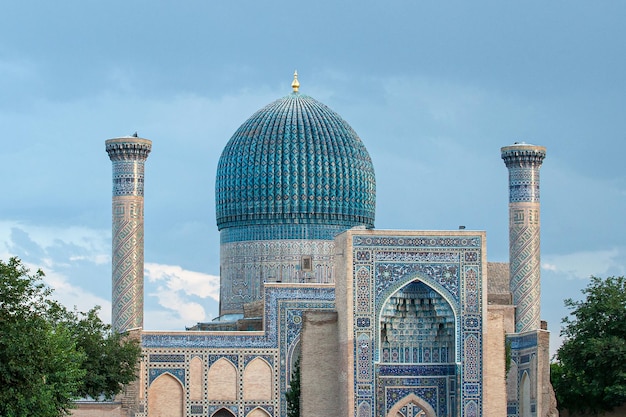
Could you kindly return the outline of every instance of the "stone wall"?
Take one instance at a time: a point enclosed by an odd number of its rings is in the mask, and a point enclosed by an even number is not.
[[[300,404],[302,417],[332,416],[338,415],[339,401],[339,386],[338,363],[337,358],[339,353],[338,338],[337,313],[333,311],[322,312],[318,311],[304,311],[303,316],[303,325],[301,335],[301,397]]]
[[[483,354],[486,359],[484,362],[483,390],[484,394],[483,399],[483,417],[497,417],[506,416],[507,412],[507,405],[506,390],[504,389],[505,381],[505,324],[504,311],[500,309],[489,309],[487,316],[486,334],[484,336],[484,341]]]
[[[76,404],[77,408],[71,411],[71,417],[122,417],[122,406],[121,402],[80,402]]]
[[[550,381],[550,373],[549,332],[541,329],[538,333],[537,369],[540,388],[541,397],[538,403],[538,411],[537,415],[541,417],[556,417],[560,415],[556,407],[556,399],[554,391]]]

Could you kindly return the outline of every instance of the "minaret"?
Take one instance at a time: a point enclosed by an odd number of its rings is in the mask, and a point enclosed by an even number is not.
[[[513,298],[513,303],[516,307],[515,326],[518,333],[540,329],[540,191],[540,168],[546,155],[546,147],[522,143],[515,144],[501,148],[501,156],[509,171],[509,197],[510,287]]]
[[[151,140],[139,138],[135,135],[106,140],[106,150],[112,162],[113,169],[112,206],[112,323],[115,330],[121,332],[131,329],[143,327],[143,283],[144,261],[144,166],[151,149]]]

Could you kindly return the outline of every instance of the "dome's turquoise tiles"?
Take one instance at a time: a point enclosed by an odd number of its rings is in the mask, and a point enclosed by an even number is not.
[[[375,176],[370,156],[355,132],[341,117],[326,106],[308,96],[297,93],[293,93],[270,104],[256,113],[241,126],[226,145],[219,162],[216,181],[216,206],[218,229],[241,226],[271,224],[324,224],[350,227],[358,225],[373,227],[375,210]]]

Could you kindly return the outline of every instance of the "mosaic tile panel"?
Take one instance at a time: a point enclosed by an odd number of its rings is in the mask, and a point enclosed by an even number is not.
[[[355,414],[385,415],[393,407],[390,398],[398,399],[410,394],[431,399],[430,405],[441,415],[448,415],[459,407],[462,413],[481,415],[482,387],[482,317],[485,306],[482,302],[482,258],[483,236],[468,233],[456,236],[419,235],[405,236],[359,234],[355,232],[352,237],[353,248],[353,296],[355,355],[355,387],[371,385],[375,391],[375,402],[368,401],[365,391],[358,389],[355,393]],[[453,346],[451,350],[414,349],[404,345],[395,350],[384,351],[382,339],[385,334],[378,319],[384,306],[408,284],[416,280],[420,281],[438,296],[443,306],[448,306],[450,313],[443,316],[453,320],[450,339]],[[449,360],[450,364],[442,364],[447,375],[439,377],[431,373],[420,379],[419,363],[390,363],[383,368],[383,360],[389,356],[389,362],[408,362]],[[403,314],[410,315],[413,308],[437,308],[436,298],[429,297],[427,304],[416,306],[415,301],[397,300],[394,309],[399,317]],[[374,336],[374,366],[365,354],[363,336],[369,329]],[[407,374],[395,377],[378,375],[369,381],[364,377],[374,372],[372,366],[385,372],[402,369]],[[400,334],[417,331],[405,325],[397,328]],[[366,412],[362,404],[369,404],[372,408]],[[442,331],[439,324],[433,329],[429,331]],[[433,372],[431,368],[425,367],[423,372]],[[418,337],[431,338],[425,334]],[[460,384],[457,392],[457,377]],[[441,388],[430,388],[435,384]],[[417,319],[415,328],[420,327]]]
[[[386,416],[391,409],[402,399],[412,394],[418,397],[427,403],[441,416],[451,415],[456,406],[450,399],[454,390],[454,381],[456,377],[456,367],[452,365],[384,365],[376,365],[376,393],[377,403],[375,416]]]

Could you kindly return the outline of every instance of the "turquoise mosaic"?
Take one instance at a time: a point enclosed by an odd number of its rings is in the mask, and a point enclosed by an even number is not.
[[[223,229],[220,234],[221,244],[227,243],[251,241],[280,240],[333,240],[335,236],[346,230],[347,226],[337,226],[321,224],[271,224],[273,225],[254,226],[234,227]]]
[[[293,93],[264,107],[243,123],[227,144],[219,161],[216,180],[216,213],[218,229],[238,226],[276,224],[318,224],[352,226],[363,225],[373,228],[375,213],[375,177],[372,161],[363,143],[351,127],[336,113],[323,104],[308,96],[297,93]]]
[[[356,417],[387,415],[393,407],[414,396],[434,410],[439,415],[453,415],[459,408],[463,417],[482,416],[483,315],[484,311],[482,278],[483,270],[482,258],[483,236],[467,233],[456,236],[418,235],[409,236],[377,235],[355,232],[352,237],[353,253],[353,300],[354,380],[355,392],[354,413]]]

